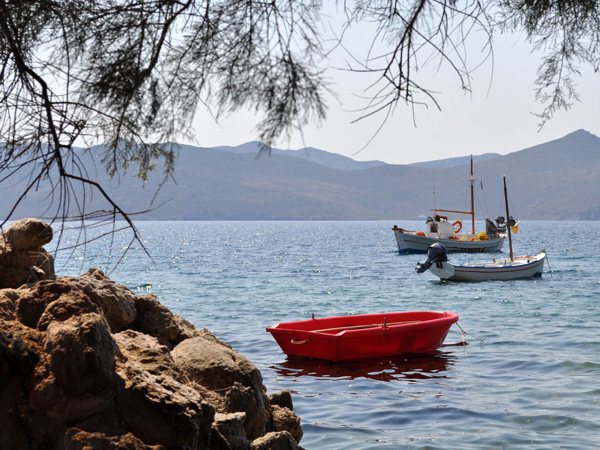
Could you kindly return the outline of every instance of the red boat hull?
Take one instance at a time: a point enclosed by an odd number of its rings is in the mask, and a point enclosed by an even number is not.
[[[342,361],[390,356],[408,353],[421,353],[433,351],[441,346],[452,324],[458,322],[458,315],[450,312],[418,311],[319,318],[293,322],[279,323],[265,330],[271,333],[283,351],[290,356],[300,356],[335,361]]]

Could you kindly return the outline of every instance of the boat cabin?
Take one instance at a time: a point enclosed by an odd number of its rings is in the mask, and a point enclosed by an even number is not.
[[[455,232],[455,225],[457,228],[459,223],[462,228],[462,223],[458,221],[453,223],[449,222],[447,216],[441,216],[436,214],[433,218],[429,217],[426,222],[427,228],[426,236],[432,238],[440,238],[447,239],[453,236],[459,236]]]

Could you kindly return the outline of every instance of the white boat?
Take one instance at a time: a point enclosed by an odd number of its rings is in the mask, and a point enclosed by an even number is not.
[[[436,243],[440,243],[450,252],[496,252],[501,250],[506,236],[504,232],[503,218],[497,218],[496,223],[486,218],[486,231],[475,234],[474,193],[473,185],[475,181],[473,174],[473,162],[471,158],[470,181],[471,205],[471,211],[461,211],[437,209],[433,209],[433,216],[426,219],[426,232],[418,232],[406,230],[394,225],[393,229],[399,253],[427,253],[430,246]],[[439,215],[438,212],[471,215],[472,233],[464,233],[462,221],[458,220],[453,222],[449,221],[447,216]]]
[[[438,265],[434,264],[428,269],[442,280],[455,281],[482,281],[499,280],[503,281],[520,279],[541,277],[546,257],[545,251],[541,250],[536,255],[526,256],[520,256],[512,258],[501,258],[486,262],[473,262],[460,265],[454,265],[447,262],[442,262]]]
[[[509,238],[510,258],[495,258],[487,262],[471,262],[460,265],[453,265],[447,261],[447,250],[441,245],[432,245],[428,253],[427,261],[423,264],[418,264],[416,269],[421,274],[428,269],[442,280],[457,281],[479,281],[498,280],[502,281],[529,278],[541,277],[547,253],[543,250],[538,251],[536,255],[513,256],[511,227],[507,226],[507,233]],[[504,178],[504,188],[507,218],[509,216],[506,183]]]

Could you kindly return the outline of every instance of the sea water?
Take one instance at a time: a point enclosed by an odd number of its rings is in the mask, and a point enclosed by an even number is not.
[[[125,234],[99,239],[80,249],[58,252],[56,266],[58,275],[78,275],[93,266],[109,272],[126,248],[125,256],[109,276],[139,293],[151,292],[171,310],[184,316],[199,328],[206,328],[252,360],[260,370],[268,393],[290,389],[296,413],[301,417],[304,434],[301,444],[306,450],[431,449],[600,449],[600,244],[598,222],[522,222],[512,244],[516,255],[531,254],[544,247],[549,257],[542,279],[475,283],[441,282],[430,273],[417,274],[414,268],[426,255],[398,255],[392,225],[417,231],[425,226],[421,221],[374,222],[136,222],[147,254]],[[428,355],[395,357],[340,363],[286,357],[265,328],[279,322],[330,316],[414,310],[454,311],[460,315],[459,323],[452,327],[445,343],[468,342],[467,346],[446,346]],[[490,259],[491,255],[451,254],[451,263]],[[64,236],[61,247],[74,243],[75,237]]]

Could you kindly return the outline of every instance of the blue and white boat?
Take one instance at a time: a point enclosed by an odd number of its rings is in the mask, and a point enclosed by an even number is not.
[[[486,218],[486,232],[475,233],[474,192],[473,162],[471,158],[470,181],[471,211],[461,211],[438,209],[433,209],[433,216],[426,219],[426,232],[409,231],[394,225],[393,229],[399,253],[427,253],[430,246],[436,243],[440,243],[450,252],[497,252],[501,250],[506,236],[503,218],[497,218],[496,223]],[[441,213],[451,213],[471,216],[471,223],[472,233],[463,232],[463,223],[459,220],[449,221],[448,216],[437,214]]]

